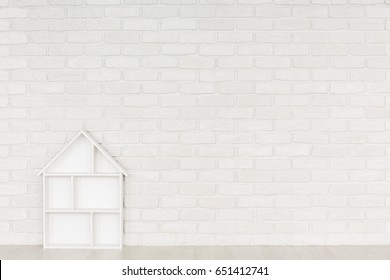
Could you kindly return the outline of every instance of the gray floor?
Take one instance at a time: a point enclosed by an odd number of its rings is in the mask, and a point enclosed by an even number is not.
[[[354,259],[369,260],[390,259],[390,246],[218,246],[209,246],[205,247],[199,246],[167,247],[125,247],[121,250],[108,250],[46,249],[45,250],[40,246],[0,246],[0,259],[59,259],[75,259],[79,260],[90,259],[137,259],[141,260],[156,259],[160,260],[179,259],[188,260],[241,259],[297,260],[308,259],[306,260],[317,259]]]

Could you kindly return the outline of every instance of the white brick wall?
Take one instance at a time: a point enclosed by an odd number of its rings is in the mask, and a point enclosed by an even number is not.
[[[390,2],[383,0],[272,0],[0,0],[0,244],[42,244],[42,199],[41,178],[36,177],[37,173],[83,126],[130,171],[125,188],[125,245],[361,244],[390,244],[390,172],[390,135],[386,130],[390,128],[390,76],[387,69],[390,65]]]

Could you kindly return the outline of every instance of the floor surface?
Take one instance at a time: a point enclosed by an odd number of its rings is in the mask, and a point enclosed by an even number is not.
[[[140,247],[125,247],[121,250],[92,250],[64,249],[43,249],[42,246],[0,246],[0,259],[44,259],[51,260],[74,259],[78,260],[91,259],[99,259],[106,260],[113,259],[166,260],[174,259],[189,260],[239,259],[243,260],[248,259],[289,260],[309,260],[334,259],[338,260],[347,259],[375,260],[384,259],[390,259],[390,246],[206,246],[156,247],[152,246],[148,247],[144,246]]]

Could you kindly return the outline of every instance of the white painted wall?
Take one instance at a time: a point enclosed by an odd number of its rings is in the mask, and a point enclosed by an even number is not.
[[[129,170],[125,193],[125,245],[331,244],[390,244],[390,176],[390,132],[389,68],[390,64],[390,2],[382,0],[66,0],[0,0],[0,244],[42,244],[42,180],[35,175],[83,126]]]

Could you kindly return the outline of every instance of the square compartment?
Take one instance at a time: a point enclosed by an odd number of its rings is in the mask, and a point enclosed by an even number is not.
[[[46,208],[51,209],[71,209],[71,177],[46,177],[45,187],[46,191],[46,195],[45,199],[46,203]]]
[[[119,209],[120,206],[119,201],[120,194],[119,191],[119,177],[106,177],[103,176],[99,177],[75,177],[75,186],[74,190],[75,194],[75,209]]]
[[[87,247],[91,246],[91,228],[90,213],[47,213],[46,232],[46,238],[48,246],[57,247],[78,247]]]
[[[95,213],[93,216],[93,245],[99,247],[118,247],[120,244],[120,230],[119,213]]]

